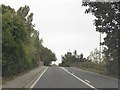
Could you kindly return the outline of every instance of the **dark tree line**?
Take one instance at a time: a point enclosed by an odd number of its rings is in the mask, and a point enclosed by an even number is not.
[[[68,67],[72,65],[74,63],[78,64],[80,62],[84,62],[88,60],[83,56],[82,52],[80,55],[78,55],[76,49],[73,53],[71,52],[67,52],[65,55],[61,57],[62,59],[62,63],[59,64],[59,66],[63,66]]]
[[[26,70],[31,69],[38,66],[39,65],[39,61],[43,61],[44,63],[44,65],[50,65],[51,61],[56,61],[56,57],[54,53],[49,49],[48,48],[43,46],[42,44],[43,40],[39,38],[39,34],[38,30],[35,30],[34,27],[35,25],[32,23],[33,19],[33,13],[29,13],[30,9],[28,6],[21,7],[16,11],[12,8],[9,6],[1,5],[2,9],[2,71],[3,77],[6,76],[11,76],[22,72]]]
[[[0,67],[1,69],[2,59],[2,8],[0,6]]]

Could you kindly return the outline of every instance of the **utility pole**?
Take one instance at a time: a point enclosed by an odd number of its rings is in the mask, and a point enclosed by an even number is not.
[[[100,38],[99,49],[99,61],[101,64],[101,32],[100,34]]]

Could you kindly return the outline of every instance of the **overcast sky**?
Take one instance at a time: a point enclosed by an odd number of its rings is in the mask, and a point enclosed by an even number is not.
[[[34,13],[33,22],[35,25],[35,29],[39,30],[40,34],[40,38],[43,38],[43,45],[47,47],[53,51],[56,55],[58,60],[57,63],[60,62],[61,62],[61,55],[63,55],[68,51],[70,50],[72,52],[76,49],[78,54],[83,53],[86,58],[92,50],[99,46],[99,33],[95,31],[95,27],[93,24],[94,16],[93,16],[90,14],[85,14],[85,7],[81,6],[82,4],[82,0],[0,0],[0,3],[3,4],[8,5],[17,10],[22,6],[27,5],[30,7],[30,12],[32,12]]]

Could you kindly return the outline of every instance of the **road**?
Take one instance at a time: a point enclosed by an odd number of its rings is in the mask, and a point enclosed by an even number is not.
[[[99,90],[99,88],[118,88],[118,81],[114,79],[106,77],[101,76],[101,75],[86,71],[71,67],[64,67],[66,68],[60,67],[53,67],[55,66],[51,67],[46,68],[46,69],[38,79],[32,86],[32,88],[91,88],[91,90],[96,89],[94,90]]]

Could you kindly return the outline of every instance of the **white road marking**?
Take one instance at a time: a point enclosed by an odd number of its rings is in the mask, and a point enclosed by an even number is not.
[[[100,76],[110,79],[117,80],[118,82],[118,79],[116,78],[114,78],[107,76],[97,73],[94,72],[81,69],[74,67],[72,67],[70,68],[74,68],[81,71],[82,70],[82,71],[94,74]]]
[[[86,82],[78,77],[71,73],[63,67],[60,67],[69,74],[76,78],[77,79],[85,84],[91,88],[95,89],[93,90],[99,90],[92,85]]]
[[[70,73],[73,74],[75,73]]]
[[[90,83],[90,81],[86,79],[84,81],[88,83]]]
[[[30,87],[31,88],[33,88],[37,83],[46,71],[48,68],[48,66],[37,79]]]

